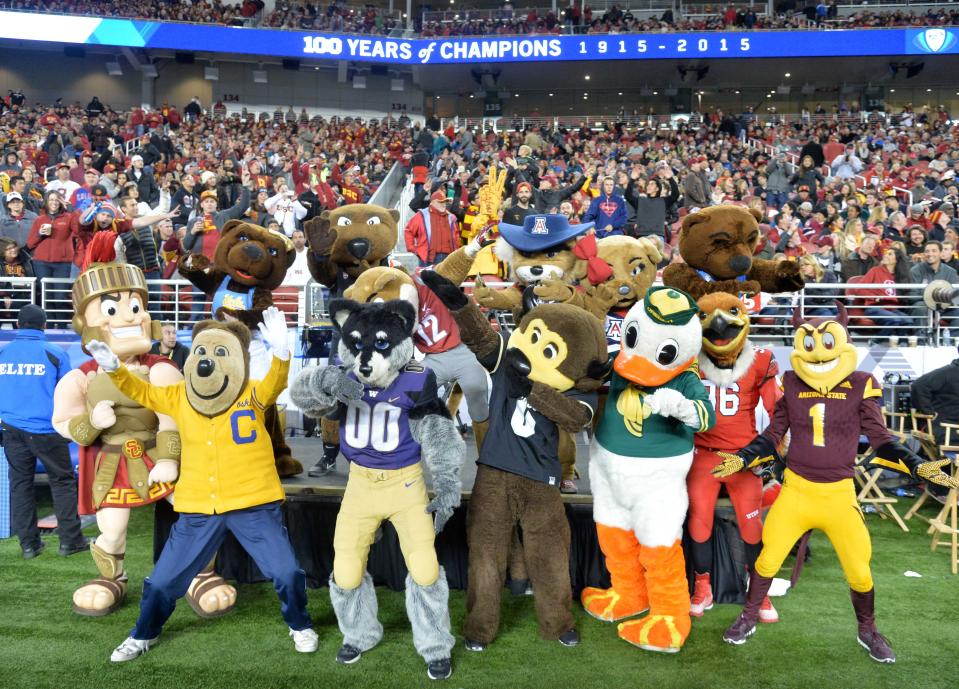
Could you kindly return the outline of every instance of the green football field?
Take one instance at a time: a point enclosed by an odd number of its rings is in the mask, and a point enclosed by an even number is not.
[[[538,639],[532,598],[505,596],[501,637],[482,654],[469,653],[459,644],[453,652],[454,673],[447,687],[573,688],[577,687],[650,688],[669,687],[758,689],[768,687],[822,689],[837,687],[947,688],[959,685],[955,651],[959,646],[959,578],[950,575],[946,552],[931,553],[921,522],[912,521],[913,533],[902,533],[893,523],[868,515],[873,540],[878,622],[900,657],[895,665],[879,665],[856,643],[856,628],[848,593],[832,548],[818,533],[812,539],[813,555],[796,590],[774,601],[783,619],[778,625],[762,625],[748,645],[736,648],[721,642],[722,632],[738,613],[738,606],[717,606],[694,624],[688,643],[679,654],[667,656],[641,651],[618,639],[613,626],[594,621],[575,606],[583,643],[574,649]],[[201,621],[185,603],[178,606],[159,643],[150,653],[130,663],[115,665],[108,660],[112,648],[124,639],[136,618],[143,577],[150,571],[152,546],[152,509],[133,513],[127,558],[131,584],[126,606],[108,618],[81,618],[71,611],[71,593],[78,584],[93,576],[94,568],[89,556],[58,557],[56,537],[48,537],[46,553],[31,561],[22,561],[16,539],[0,541],[0,688],[100,689],[161,687],[187,689],[265,687],[292,689],[299,687],[366,688],[427,686],[424,662],[414,653],[402,593],[379,589],[380,616],[385,628],[385,640],[353,666],[338,666],[333,659],[341,642],[326,589],[310,590],[310,610],[321,639],[317,654],[296,654],[279,613],[278,603],[269,584],[240,586],[237,610],[220,620]],[[465,594],[455,590],[450,601],[454,631],[461,629]],[[922,574],[921,579],[903,576],[908,569]]]

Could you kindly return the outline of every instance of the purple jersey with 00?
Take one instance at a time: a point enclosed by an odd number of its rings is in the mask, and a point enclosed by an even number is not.
[[[437,397],[435,378],[431,372],[415,364],[402,371],[387,389],[366,388],[362,399],[343,406],[340,427],[341,451],[349,461],[365,467],[379,469],[400,469],[420,461],[421,447],[413,438],[409,424],[409,411]],[[352,372],[348,375],[356,381],[356,376]]]

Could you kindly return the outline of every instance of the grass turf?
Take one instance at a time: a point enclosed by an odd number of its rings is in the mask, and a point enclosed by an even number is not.
[[[482,654],[466,652],[460,642],[453,651],[454,675],[445,686],[466,688],[657,687],[762,689],[766,688],[903,687],[915,689],[948,687],[956,680],[949,663],[959,629],[952,603],[959,592],[959,578],[950,576],[945,552],[931,553],[921,522],[912,521],[913,533],[903,534],[893,522],[869,515],[879,625],[898,653],[899,661],[893,666],[876,664],[856,642],[856,628],[848,593],[833,549],[819,532],[812,537],[813,554],[795,591],[774,601],[783,620],[777,625],[762,625],[747,645],[735,648],[722,642],[721,633],[739,612],[738,606],[718,605],[695,623],[688,642],[678,656],[643,652],[618,639],[614,626],[591,619],[573,604],[583,642],[574,649],[538,639],[532,598],[504,596],[500,638]],[[318,654],[296,654],[269,584],[240,586],[237,609],[221,620],[200,620],[185,603],[179,604],[154,650],[132,662],[118,665],[108,662],[110,651],[125,637],[135,621],[143,578],[152,566],[152,510],[138,510],[131,521],[127,561],[131,579],[126,606],[106,618],[82,618],[70,611],[73,588],[94,575],[94,567],[88,555],[59,558],[56,537],[47,537],[47,551],[39,558],[23,562],[15,537],[0,544],[0,688],[111,689],[157,687],[174,689],[330,687],[398,688],[427,686],[425,665],[413,649],[402,593],[379,589],[380,618],[385,628],[385,640],[353,666],[340,666],[333,661],[341,640],[325,589],[309,590],[310,612],[321,638]],[[458,590],[450,594],[454,633],[462,627],[465,594]],[[923,578],[904,578],[905,570],[920,572]]]

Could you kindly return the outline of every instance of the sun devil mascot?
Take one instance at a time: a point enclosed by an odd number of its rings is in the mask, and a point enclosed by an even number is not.
[[[822,529],[833,545],[849,585],[858,627],[858,640],[875,662],[895,663],[895,654],[886,638],[877,630],[874,618],[874,587],[870,568],[871,542],[858,501],[853,479],[860,435],[865,435],[875,454],[870,464],[926,479],[930,482],[955,488],[959,483],[941,471],[947,460],[925,462],[895,439],[885,425],[882,412],[882,390],[872,374],[856,370],[858,356],[847,331],[848,318],[844,307],[839,303],[837,318],[803,320],[797,308],[793,316],[794,346],[790,359],[793,370],[782,375],[783,392],[767,429],[736,454],[724,454],[724,461],[712,471],[718,477],[727,477],[773,460],[776,448],[788,430],[791,434],[783,487],[764,524],[762,550],[751,573],[746,607],[724,634],[724,641],[741,646],[754,632],[762,604],[774,576],[798,539],[809,529]]]

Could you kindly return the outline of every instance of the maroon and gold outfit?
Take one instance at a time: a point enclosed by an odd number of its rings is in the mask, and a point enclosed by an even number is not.
[[[157,416],[121,394],[104,373],[98,373],[97,363],[91,359],[78,368],[84,375],[97,374],[90,382],[88,403],[91,408],[102,399],[113,399],[118,422],[112,427],[101,431],[100,436],[89,446],[79,448],[79,499],[78,510],[80,514],[92,514],[103,507],[132,508],[151,504],[171,494],[175,484],[158,482],[149,486],[146,478],[156,462],[150,456],[147,441],[154,442],[157,429]],[[168,358],[150,354],[136,356],[136,365],[151,368],[157,365],[174,365]]]

